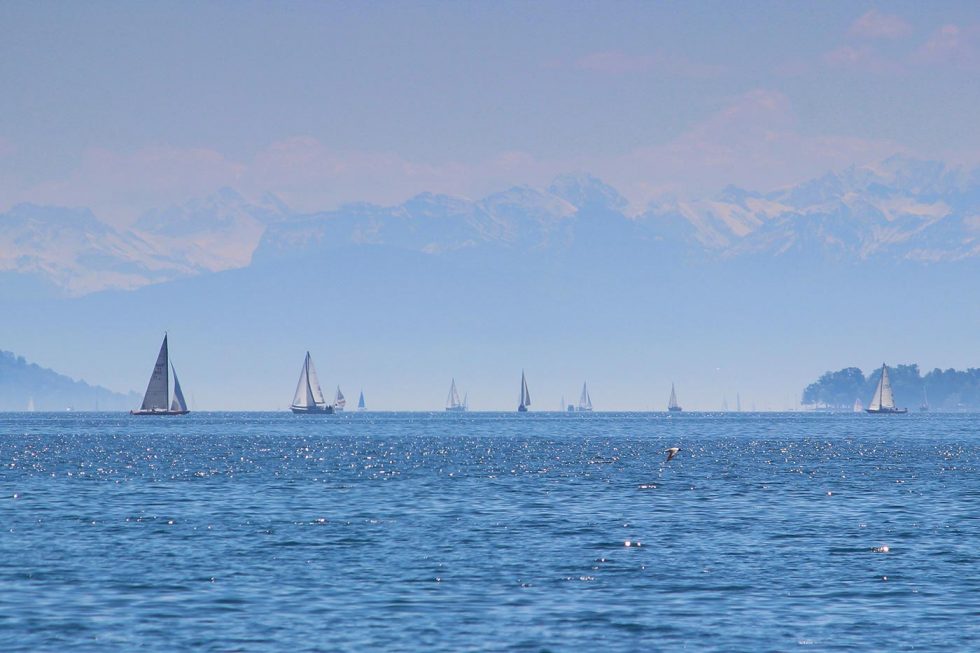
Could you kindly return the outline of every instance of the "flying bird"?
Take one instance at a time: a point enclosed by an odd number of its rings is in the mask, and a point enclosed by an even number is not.
[[[665,462],[669,462],[671,460],[677,455],[680,450],[679,446],[666,449],[665,451],[668,455]]]

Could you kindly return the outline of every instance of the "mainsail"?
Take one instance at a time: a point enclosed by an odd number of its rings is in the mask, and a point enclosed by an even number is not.
[[[171,370],[173,374],[174,382],[174,396],[170,408],[171,412],[187,412],[188,410],[179,382],[175,369],[171,361]]]
[[[524,408],[526,411],[526,407],[531,405],[531,401],[525,375],[522,370],[521,393],[521,399],[520,403],[519,408]]]
[[[580,398],[577,407],[578,411],[588,412],[592,411],[592,404],[590,396],[587,389],[587,384],[583,382],[583,386]]]
[[[168,336],[165,334],[142,404],[140,410],[145,411],[164,411],[168,410],[169,396],[168,369]]]
[[[895,409],[895,404],[887,366],[883,364],[880,379],[874,395],[869,405],[869,410],[877,412],[883,410],[887,412]]]
[[[672,382],[672,386],[668,405],[668,409],[673,411],[679,409],[679,405],[677,400],[675,388]]]
[[[860,398],[857,398],[854,403],[853,408],[853,412],[858,413],[863,412],[864,408]]]
[[[339,410],[343,410],[346,404],[346,400],[338,384],[335,398],[334,405],[335,409]]]
[[[309,352],[307,352],[298,382],[292,405],[296,407],[309,409],[324,405],[325,401],[319,383],[314,364]]]
[[[453,410],[458,410],[463,406],[463,402],[460,399],[454,378],[453,377],[447,398],[447,408]]]
[[[359,400],[358,399],[357,409],[362,411],[366,409],[364,395],[363,396],[363,391],[360,391]]]

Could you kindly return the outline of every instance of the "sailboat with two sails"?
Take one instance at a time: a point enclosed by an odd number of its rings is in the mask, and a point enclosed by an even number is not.
[[[333,405],[334,412],[343,412],[346,405],[346,401],[345,397],[342,392],[340,387],[338,384]]]
[[[467,403],[466,398],[461,400],[453,377],[447,398],[445,410],[448,412],[467,412]]]
[[[520,402],[518,408],[518,412],[527,412],[528,408],[531,404],[531,401],[524,371],[522,369],[521,387]]]
[[[576,407],[576,412],[593,412],[593,407],[590,395],[587,388],[587,384],[583,382],[583,386],[579,401]]]
[[[295,414],[332,414],[334,410],[333,406],[327,404],[324,398],[313,361],[309,352],[307,352],[304,361],[298,383],[290,409]]]
[[[895,404],[887,366],[883,362],[880,378],[876,389],[868,408],[865,409],[867,413],[874,414],[903,414],[908,412],[906,408],[898,408]]]
[[[130,411],[130,415],[183,415],[189,412],[173,365],[169,358],[168,335],[165,334],[141,407]],[[172,402],[170,396],[169,373],[173,373],[174,387]]]

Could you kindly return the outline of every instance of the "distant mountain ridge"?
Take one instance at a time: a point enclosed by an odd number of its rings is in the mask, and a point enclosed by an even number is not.
[[[980,256],[980,169],[954,168],[938,162],[893,157],[872,166],[853,167],[767,194],[730,186],[712,198],[663,200],[639,212],[628,212],[626,199],[615,189],[590,175],[562,175],[544,190],[520,185],[477,200],[424,193],[392,207],[361,202],[314,214],[297,214],[271,194],[251,202],[232,189],[223,189],[209,197],[146,213],[128,230],[118,230],[102,222],[88,210],[19,205],[0,216],[0,271],[39,278],[63,294],[80,295],[107,289],[129,289],[193,276],[246,267],[254,261],[368,245],[389,247],[435,255],[471,250],[500,249],[544,253],[611,245],[666,250],[711,260],[778,258],[790,255],[854,261],[888,260],[924,263],[953,263]]]
[[[0,411],[24,411],[30,408],[39,411],[62,411],[67,409],[88,411],[93,410],[127,410],[137,406],[141,398],[138,393],[120,394],[99,386],[93,386],[83,381],[72,379],[47,368],[43,368],[9,352],[0,350]]]

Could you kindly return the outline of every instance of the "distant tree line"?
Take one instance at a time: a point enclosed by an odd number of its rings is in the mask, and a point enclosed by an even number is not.
[[[917,364],[903,364],[888,368],[896,405],[914,410],[926,402],[931,410],[949,411],[964,410],[980,410],[980,369],[971,368],[964,371],[935,369],[922,376]],[[834,372],[826,372],[816,381],[808,385],[803,392],[802,403],[817,408],[849,410],[858,398],[867,407],[877,386],[881,373],[880,367],[866,377],[860,368],[850,367]]]

